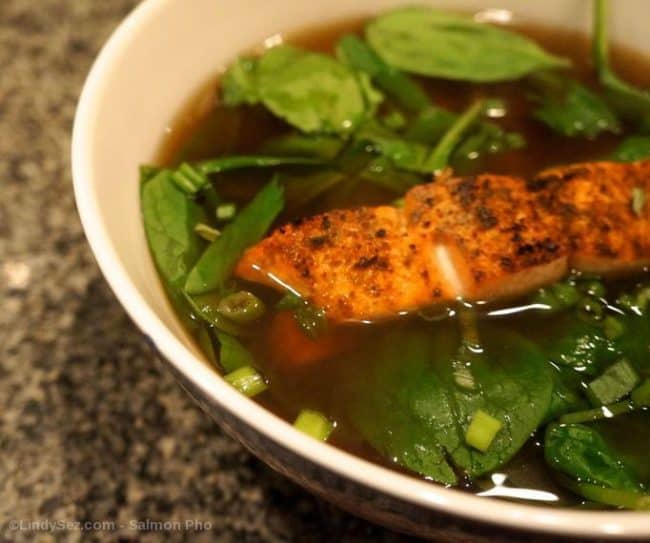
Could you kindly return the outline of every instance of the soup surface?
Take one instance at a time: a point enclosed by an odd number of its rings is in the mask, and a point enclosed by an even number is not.
[[[650,393],[650,274],[647,269],[614,280],[580,273],[516,299],[450,303],[380,322],[345,324],[327,323],[326,315],[271,288],[234,279],[229,291],[250,291],[266,308],[243,332],[237,327],[237,347],[267,383],[255,400],[291,422],[307,408],[334,426],[328,442],[355,454],[401,471],[484,495],[567,506],[639,507],[650,481],[650,414],[646,402]],[[498,107],[486,117],[506,132],[519,135],[492,152],[456,151],[451,164],[455,176],[467,176],[485,172],[530,177],[550,166],[601,160],[611,155],[637,128],[622,118],[620,129],[568,137],[538,119],[539,102],[530,97],[539,91],[530,77],[495,83],[456,81],[412,75],[434,105],[458,113],[480,98],[498,98]],[[165,140],[158,162],[168,168],[222,156],[278,154],[277,140],[297,131],[262,105],[227,105],[222,101],[219,76],[204,86],[179,114]],[[394,204],[401,194],[360,174],[369,161],[365,151],[356,154],[347,148],[335,150],[344,166],[333,183],[314,198],[289,199],[274,226],[333,209]],[[309,184],[323,167],[306,164],[226,171],[209,176],[219,199],[199,194],[194,201],[205,211],[208,238],[226,225],[234,210],[242,210],[275,174],[293,183]],[[516,24],[509,28],[535,41],[548,52],[572,60],[568,76],[599,93],[589,37],[563,30]],[[275,38],[310,51],[333,55],[343,35],[362,35],[366,20],[355,20]],[[201,323],[192,309],[169,295],[215,365],[227,342],[227,332]],[[614,47],[611,55],[619,77],[641,87],[650,88],[650,59],[637,53]],[[404,134],[414,116],[386,97],[379,107],[379,115],[391,129]],[[606,391],[620,384],[620,393],[594,393],[602,383]],[[453,430],[453,416],[462,419],[465,428]],[[598,496],[603,488],[618,494],[614,498]],[[588,455],[597,456],[592,465],[580,464]],[[214,217],[215,204],[221,211],[221,220]]]

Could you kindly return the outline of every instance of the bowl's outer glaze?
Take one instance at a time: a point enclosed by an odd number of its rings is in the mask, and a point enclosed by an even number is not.
[[[239,53],[276,34],[346,18],[372,14],[407,2],[400,0],[332,0],[325,2],[282,0],[147,0],[120,26],[103,49],[88,78],[77,110],[73,138],[73,173],[77,203],[87,237],[108,282],[135,322],[151,339],[187,390],[219,423],[268,464],[313,491],[358,514],[396,528],[430,537],[438,536],[447,541],[493,541],[495,527],[587,537],[625,537],[636,541],[650,537],[650,515],[635,513],[587,513],[518,505],[479,498],[416,480],[379,467],[311,439],[227,386],[208,364],[179,323],[165,297],[147,248],[139,210],[138,166],[153,157],[175,114],[193,92]],[[499,7],[491,15],[506,22],[514,9],[514,18],[589,30],[590,0],[547,0],[543,2],[448,0],[428,4],[465,10]],[[618,42],[641,49],[650,50],[647,34],[648,6],[647,0],[617,0],[610,31]]]

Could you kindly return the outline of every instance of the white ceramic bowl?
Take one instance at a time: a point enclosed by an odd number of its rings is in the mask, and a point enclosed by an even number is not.
[[[406,2],[402,0],[327,0],[146,0],[123,22],[103,48],[88,77],[78,107],[74,127],[72,154],[75,195],[86,235],[107,281],[134,321],[148,335],[180,381],[217,421],[269,464],[315,492],[359,514],[394,527],[427,536],[462,541],[494,541],[495,531],[512,530],[589,537],[650,538],[650,514],[627,512],[591,512],[522,505],[478,497],[402,475],[313,440],[228,386],[207,363],[180,325],[164,295],[147,248],[139,208],[138,165],[151,160],[176,113],[197,88],[241,52],[276,34],[361,15],[370,15]],[[589,0],[546,0],[542,2],[520,2],[516,0],[430,1],[436,6],[466,10],[491,8],[512,9],[516,18],[587,30],[591,21]],[[648,4],[647,0],[617,0],[610,31],[617,42],[650,52]],[[508,10],[499,14],[508,18]]]

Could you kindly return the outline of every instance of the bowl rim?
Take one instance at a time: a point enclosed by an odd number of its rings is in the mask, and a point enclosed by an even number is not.
[[[214,403],[267,438],[323,468],[371,489],[419,506],[482,523],[518,530],[584,537],[637,538],[650,536],[650,513],[615,511],[580,511],[536,505],[520,504],[482,497],[415,478],[378,465],[305,435],[254,401],[237,392],[186,347],[155,313],[129,278],[99,213],[100,205],[92,182],[93,174],[90,158],[90,146],[99,99],[109,69],[126,51],[125,45],[144,23],[153,19],[168,5],[177,0],[144,0],[117,26],[103,46],[84,83],[75,114],[71,147],[71,159],[75,200],[85,234],[100,269],[115,295],[140,330],[150,338],[169,363]]]

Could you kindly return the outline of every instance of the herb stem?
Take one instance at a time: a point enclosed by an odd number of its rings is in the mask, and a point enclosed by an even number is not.
[[[599,73],[609,69],[609,49],[607,37],[607,5],[606,0],[595,0],[594,9],[594,30],[593,55],[596,66]]]
[[[465,132],[477,119],[485,110],[486,100],[480,100],[475,103],[457,118],[435,147],[427,161],[427,168],[435,172],[441,171],[448,165],[451,154]]]

